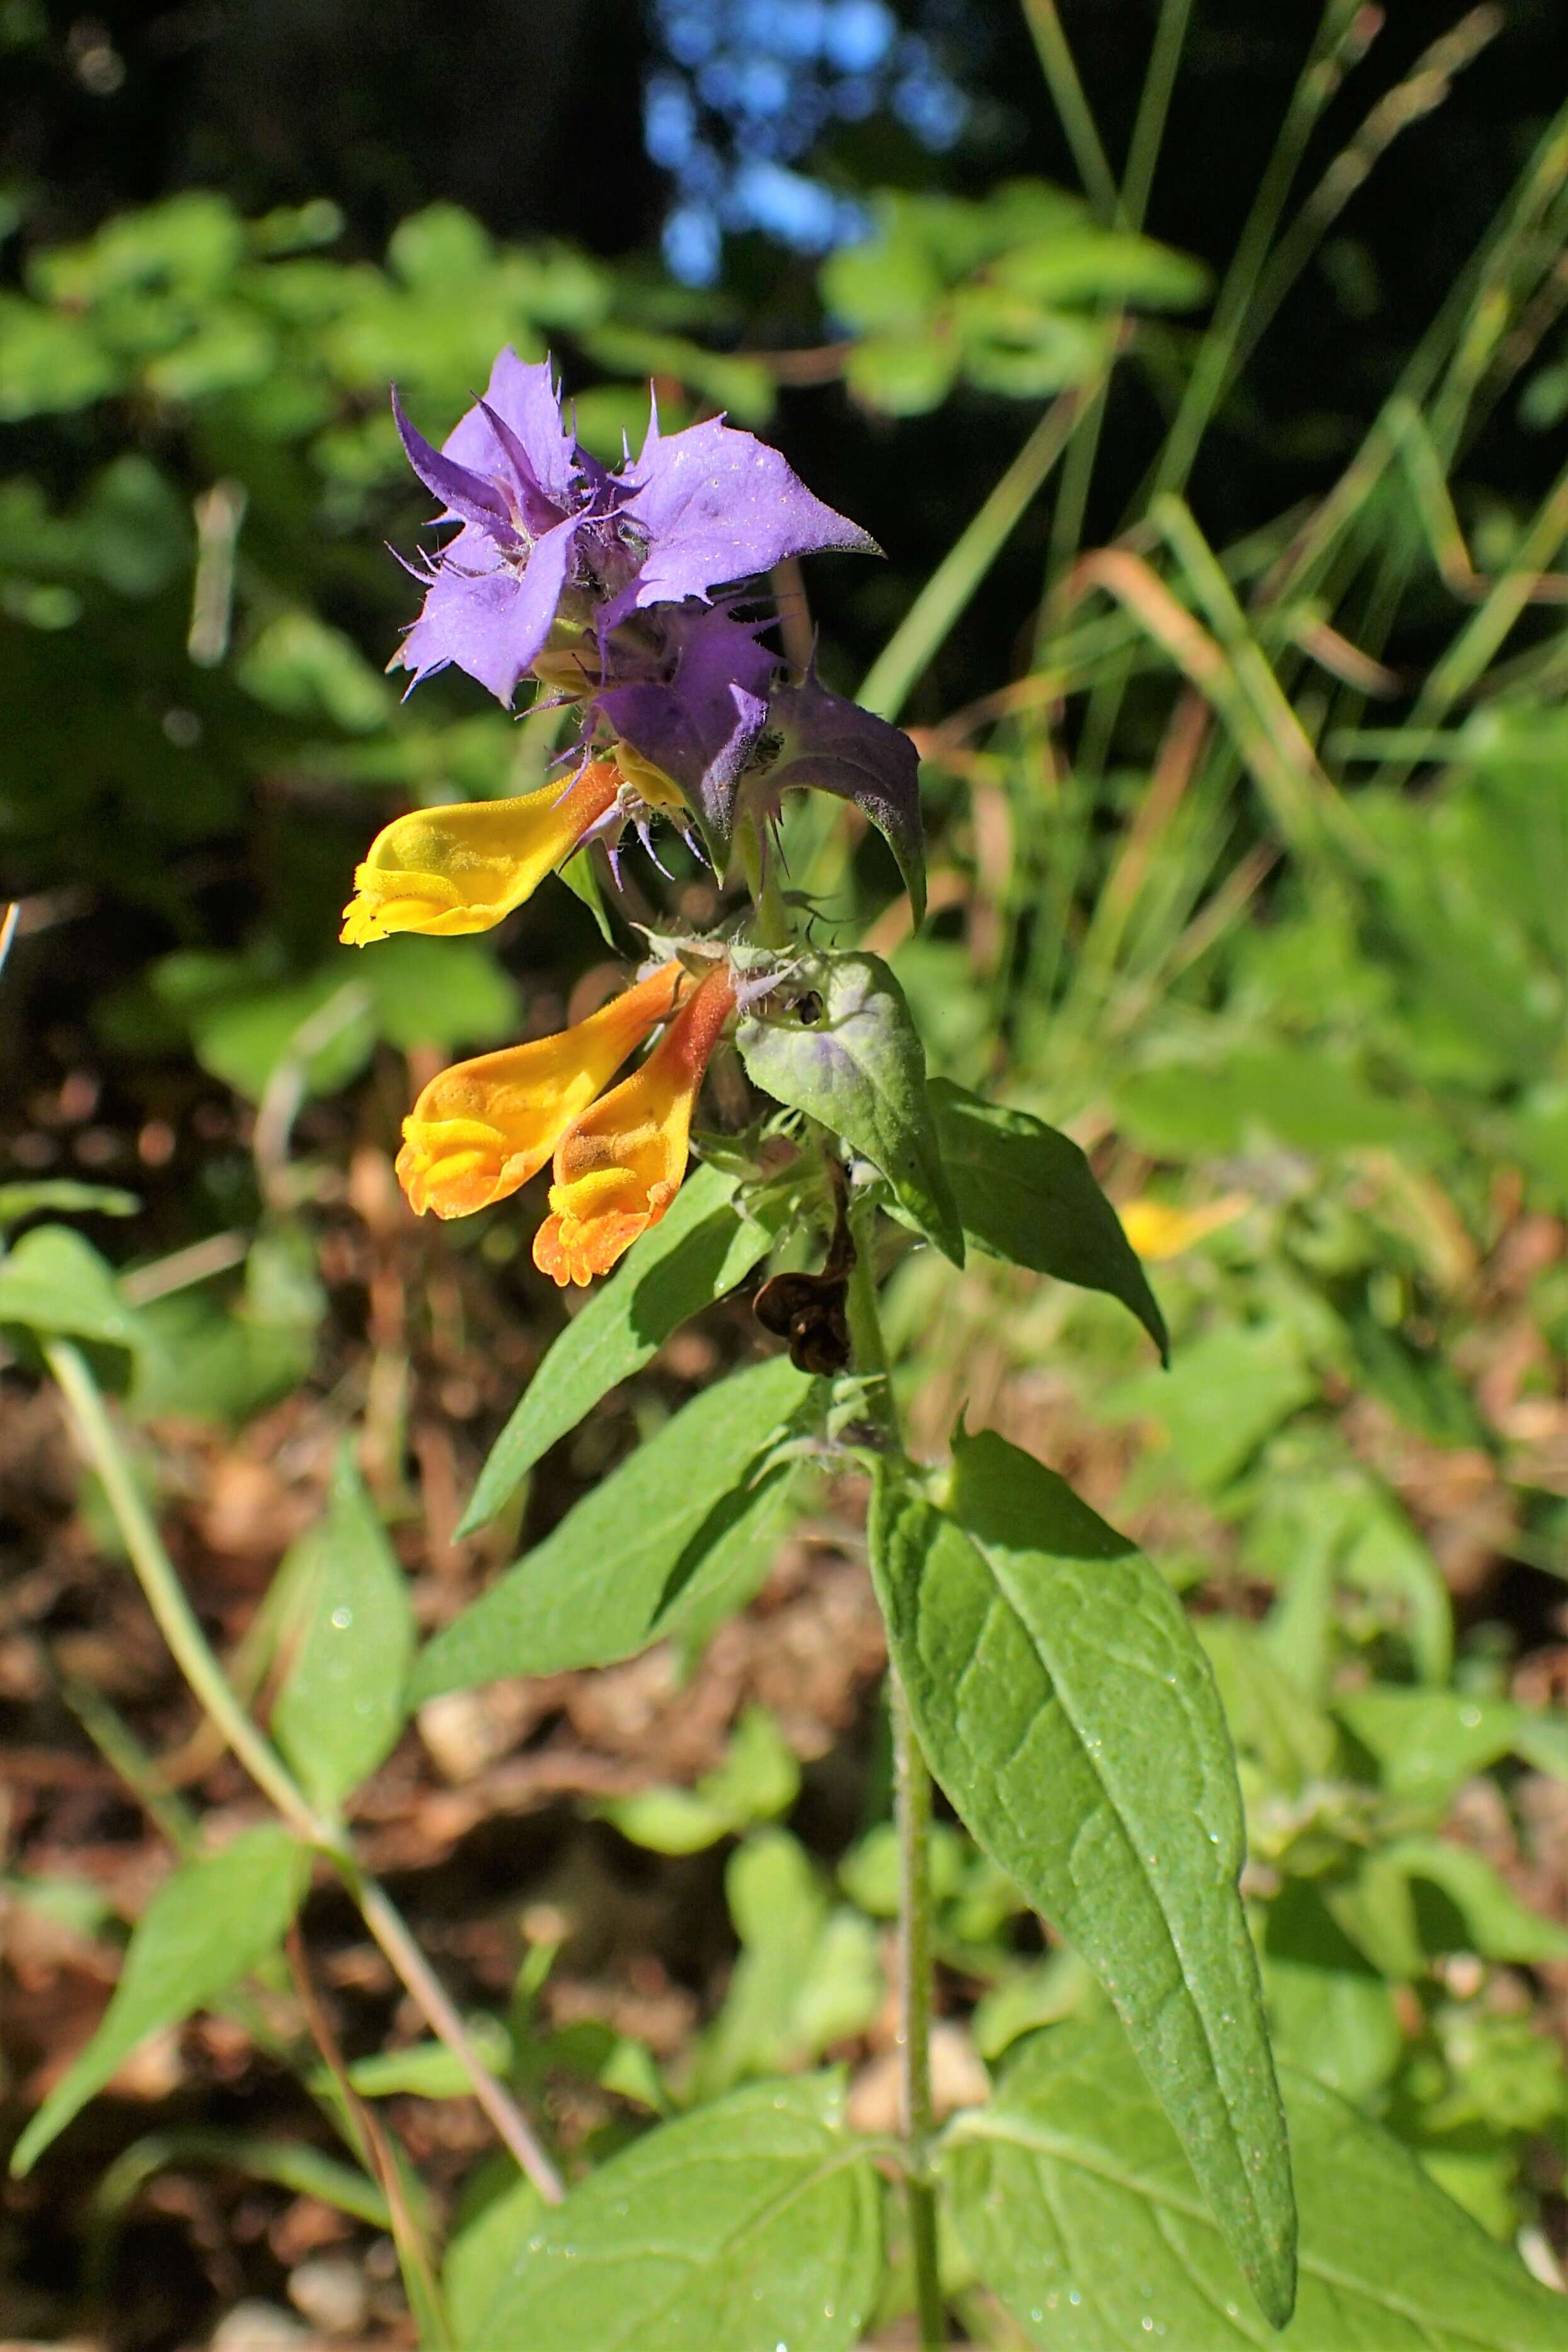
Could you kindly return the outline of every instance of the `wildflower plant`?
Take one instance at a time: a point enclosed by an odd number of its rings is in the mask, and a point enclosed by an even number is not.
[[[809,2303],[811,2343],[854,2344],[877,2293],[876,2168],[901,2169],[923,2341],[943,2340],[936,2183],[965,2142],[939,2158],[929,2076],[931,1770],[984,1849],[1091,1962],[1228,2252],[1273,2326],[1291,2311],[1296,2228],[1284,2124],[1241,1899],[1242,1821],[1224,1721],[1201,1653],[1160,1575],[1045,1468],[995,1433],[957,1432],[949,1465],[917,1465],[905,1454],[877,1315],[878,1274],[913,1242],[963,1264],[967,1247],[1057,1269],[1123,1298],[1165,1349],[1158,1306],[1082,1153],[1035,1120],[927,1084],[924,1046],[891,968],[865,949],[812,944],[812,907],[787,887],[779,841],[784,792],[818,789],[853,802],[894,847],[917,921],[924,899],[915,751],[902,731],[788,667],[772,649],[757,576],[784,558],[873,542],[811,496],[775,452],[720,421],[647,442],[612,473],[575,447],[548,370],[502,352],[487,391],[437,452],[397,410],[405,449],[450,532],[424,564],[425,602],[397,657],[414,681],[454,664],[510,705],[522,679],[571,712],[559,781],[514,801],[421,811],[386,827],[359,870],[344,937],[368,946],[392,930],[468,931],[502,919],[581,845],[673,823],[734,892],[716,933],[650,935],[647,967],[602,1008],[562,1033],[456,1066],[428,1084],[408,1118],[397,1171],[413,1206],[452,1218],[502,1202],[552,1160],[534,1262],[563,1287],[611,1278],[558,1342],[487,1467],[466,1525],[492,1517],[538,1449],[518,1439],[558,1376],[582,1405],[580,1368],[593,1345],[595,1393],[647,1357],[636,1303],[656,1286],[666,1301],[657,1333],[772,1260],[755,1294],[758,1320],[789,1352],[741,1371],[672,1423],[645,1510],[676,1514],[674,1544],[611,1543],[594,1559],[597,1605],[580,1614],[532,1554],[431,1642],[413,1674],[416,1700],[497,1676],[603,1663],[739,1606],[757,1583],[802,1454],[870,1472],[872,1569],[887,1626],[903,1864],[904,2134],[896,2145],[855,2147],[833,2082],[787,2085],[668,2128],[672,2162],[685,2134],[697,2172],[731,2153],[805,2165],[822,2206],[821,2234],[757,2325],[715,2326],[713,2343],[790,2343]],[[571,2271],[575,2225],[544,2225],[519,2255],[497,2307],[497,2340],[579,2341],[566,2313],[602,2292]],[[714,1136],[699,1125],[704,1075],[716,1051],[737,1054],[756,1101],[747,1130]],[[671,1222],[695,1150],[704,1168],[699,1215]],[[726,1442],[703,1451],[681,1433],[699,1414]]]

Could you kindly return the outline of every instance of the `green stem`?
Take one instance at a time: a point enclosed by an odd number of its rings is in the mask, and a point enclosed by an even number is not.
[[[1137,232],[1142,228],[1155,173],[1193,0],[1163,0],[1131,142],[1121,194],[1120,225]]]
[[[897,1941],[901,2021],[902,2122],[907,2155],[906,2186],[921,2352],[939,2352],[946,2341],[938,2263],[936,2208],[930,2158],[935,2122],[930,2062],[933,1982],[930,1853],[932,1785],[898,1675],[890,1670],[889,1704],[894,1740],[895,1817],[900,1868],[900,1904]]]
[[[1113,198],[1113,215],[1118,227],[1141,232],[1155,171],[1191,8],[1191,0],[1163,0],[1130,146],[1122,189]],[[1096,392],[1064,467],[1063,486],[1053,520],[1049,555],[1051,576],[1059,577],[1075,555],[1082,538],[1094,469],[1108,404],[1108,386],[1103,383]],[[1124,329],[1124,311],[1115,314],[1115,331],[1119,340]],[[1044,650],[1037,644],[1037,658]]]
[[[1322,112],[1339,88],[1344,57],[1364,47],[1370,36],[1362,30],[1360,0],[1326,0],[1313,47],[1293,89],[1287,114],[1230,262],[1174,423],[1157,465],[1155,488],[1179,491],[1185,488],[1205,432],[1229,382],[1238,344],[1245,331],[1255,341],[1251,302],[1306,145]]]
[[[933,2000],[933,1903],[930,1864],[933,1786],[897,1673],[889,1667],[889,1706],[894,1757],[894,1810],[900,1868],[897,1956],[903,2141],[907,2203],[921,2352],[940,2352],[947,2341],[938,2263],[936,2200],[930,2160],[935,2125],[930,2054]],[[875,1383],[873,1410],[893,1450],[900,1447],[897,1414],[877,1307],[872,1244],[874,1213],[851,1210],[855,1249],[847,1306],[855,1368]]]
[[[756,910],[755,929],[758,944],[769,949],[787,949],[794,944],[794,931],[779,882],[779,858],[769,854],[759,826],[752,818],[743,818],[737,829],[736,842],[744,878]]]
[[[86,1452],[101,1482],[147,1602],[174,1659],[196,1697],[234,1753],[291,1828],[311,1843],[330,1843],[331,1832],[318,1822],[278,1755],[244,1710],[203,1633],[137,1486],[88,1363],[75,1346],[61,1339],[45,1348],[51,1372],[64,1395]]]
[[[1053,0],[1022,0],[1023,12],[1044,74],[1084,189],[1103,226],[1113,222],[1119,200],[1116,184]]]
[[[1100,379],[1062,395],[1047,409],[982,505],[924,585],[861,685],[857,699],[875,714],[894,723],[915,684],[938,651],[1067,444],[1084,404],[1097,397]]]
[[[565,2191],[559,2177],[515,2102],[485,2065],[453,2005],[404,1922],[377,1882],[364,1874],[342,1827],[317,1814],[277,1753],[246,1714],[208,1643],[137,1486],[91,1371],[77,1347],[60,1339],[47,1345],[46,1358],[67,1402],[84,1452],[100,1478],[145,1598],[172,1655],[197,1699],[235,1755],[296,1834],[331,1862],[353,1895],[370,1932],[436,2033],[463,2065],[475,2098],[521,2168],[549,2203],[560,2202]]]

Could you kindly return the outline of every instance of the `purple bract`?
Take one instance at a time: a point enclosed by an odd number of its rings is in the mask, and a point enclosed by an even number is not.
[[[831,548],[876,551],[868,535],[810,494],[778,452],[716,419],[664,437],[653,416],[639,457],[612,474],[581,448],[564,425],[549,362],[524,363],[508,346],[496,361],[486,397],[466,413],[438,451],[413,427],[393,394],[394,415],[411,466],[461,530],[428,562],[424,605],[395,659],[417,681],[452,664],[466,671],[509,707],[518,681],[541,654],[558,614],[594,626],[600,638],[639,608],[707,599],[716,587],[744,580],[790,556]]]

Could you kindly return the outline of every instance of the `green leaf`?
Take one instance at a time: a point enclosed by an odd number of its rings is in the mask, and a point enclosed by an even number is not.
[[[936,1120],[942,1155],[967,1240],[988,1254],[1076,1285],[1107,1293],[1130,1307],[1166,1361],[1170,1348],[1165,1321],[1142,1265],[1080,1146],[1029,1113],[991,1105],[946,1079],[931,1080],[927,1093]]]
[[[600,875],[591,846],[575,853],[557,869],[560,878],[591,914],[601,937],[613,952],[620,953],[621,946],[607,908]]]
[[[352,2062],[345,2071],[354,2091],[366,2097],[409,2095],[437,2099],[469,2096],[472,2084],[465,2066],[444,2042],[424,2040],[400,2050],[379,2052]],[[504,2077],[513,2063],[511,2039],[499,2021],[484,2012],[465,2020],[470,2042],[491,2074]],[[312,2075],[311,2088],[324,2095],[330,2091],[331,2077],[324,2067]]]
[[[120,1217],[134,1215],[141,1206],[139,1196],[120,1189],[90,1184],[69,1179],[44,1179],[0,1184],[0,1229],[46,1210],[67,1213],[93,1213]]]
[[[964,1262],[964,1232],[944,1166],[926,1086],[924,1051],[899,984],[885,963],[871,954],[854,953],[799,959],[790,971],[801,992],[821,999],[821,1017],[809,1025],[796,1017],[743,1019],[736,1041],[752,1081],[776,1099],[822,1122],[885,1176],[906,1215],[956,1265]]]
[[[852,395],[865,405],[889,415],[923,415],[942,404],[958,377],[961,354],[951,337],[941,340],[920,329],[883,332],[851,345],[846,364],[846,380]]]
[[[98,2030],[32,2118],[10,2159],[14,2174],[25,2174],[48,2145],[148,2036],[207,2005],[277,1946],[298,1906],[309,1871],[307,1853],[286,1831],[269,1824],[244,1832],[219,1853],[181,1867],[154,1895],[129,1945],[118,1986]]]
[[[291,1059],[302,1063],[309,1093],[329,1093],[349,1083],[368,1062],[378,1036],[405,1051],[423,1045],[444,1050],[491,1045],[517,1033],[518,992],[483,940],[435,940],[402,935],[366,950],[340,947],[312,973],[294,981],[257,972],[240,957],[200,957],[188,950],[164,960],[154,980],[159,994],[188,1023],[197,1060],[209,1073],[256,1102],[280,1065]]]
[[[12,294],[0,295],[0,422],[10,423],[39,414],[57,414],[82,408],[118,387],[123,373],[121,361],[104,347],[89,320],[47,311]]]
[[[549,2209],[530,2181],[516,2174],[472,2214],[463,2215],[446,2248],[441,2276],[442,2297],[459,2352],[496,2352],[495,2341],[484,2325],[516,2249],[527,2239]]]
[[[1391,2079],[1402,2056],[1404,2042],[1392,1989],[1334,1918],[1317,1888],[1303,1880],[1289,1880],[1268,1907],[1264,1933],[1264,1979],[1273,2050],[1279,2063],[1296,2065],[1347,2099],[1364,2102]]]
[[[1177,310],[1188,309],[1204,300],[1211,280],[1202,264],[1144,236],[1087,226],[1062,230],[1012,250],[993,264],[990,275],[998,283],[1043,304],[1100,303]]]
[[[0,1874],[0,1904],[28,1911],[40,1919],[83,1938],[93,1938],[114,1926],[117,1915],[101,1888],[89,1880],[61,1874],[35,1876],[24,1874]]]
[[[1544,1713],[1536,1714],[1508,1702],[1473,1696],[1463,1692],[1376,1684],[1336,1696],[1333,1710],[1380,1767],[1383,1784],[1389,1794],[1416,1804],[1442,1807],[1462,1781],[1511,1754],[1520,1755],[1543,1771],[1568,1779],[1568,1725]]]
[[[550,2352],[852,2352],[873,2301],[881,2273],[880,2189],[876,2173],[842,2128],[842,2089],[830,2077],[745,2088],[690,2116],[653,2131],[612,2160],[538,2222],[509,2267],[476,2343]]]
[[[123,1302],[112,1269],[87,1242],[68,1227],[47,1225],[28,1231],[0,1261],[0,1324],[20,1324],[37,1335],[63,1335],[131,1349],[139,1341],[134,1314]]]
[[[1219,1492],[1244,1468],[1265,1438],[1317,1392],[1318,1383],[1305,1363],[1297,1334],[1281,1323],[1255,1328],[1214,1327],[1185,1345],[1172,1372],[1162,1378],[1147,1370],[1119,1383],[1105,1402],[1108,1414],[1116,1419],[1150,1418],[1165,1428],[1176,1466],[1191,1485],[1205,1492]]]
[[[1568,2332],[1568,2308],[1447,2200],[1408,2152],[1309,2077],[1288,2074],[1284,2086],[1302,2224],[1297,2315],[1278,2340],[1260,2327],[1183,2153],[1117,2029],[1104,2019],[1051,2028],[1025,2045],[990,2106],[966,2114],[952,2126],[945,2166],[956,2230],[977,2271],[1036,2343],[1052,2352],[1128,2352],[1146,2343],[1164,2352],[1257,2352],[1276,2341],[1286,2352],[1559,2352]]]
[[[731,1202],[736,1180],[706,1165],[691,1173],[664,1218],[639,1239],[612,1279],[598,1287],[555,1340],[490,1453],[458,1531],[465,1536],[484,1525],[502,1508],[528,1471],[612,1389],[641,1369],[682,1323],[739,1283],[769,1247],[767,1232],[741,1217]]]
[[[415,1637],[404,1577],[345,1445],[338,1455],[327,1517],[303,1539],[311,1559],[315,1593],[311,1620],[272,1713],[272,1730],[314,1802],[332,1811],[382,1762],[399,1736],[404,1718],[403,1693]]]
[[[1292,1796],[1331,1774],[1337,1743],[1333,1723],[1302,1692],[1270,1653],[1257,1627],[1228,1617],[1205,1619],[1195,1628],[1213,1671],[1233,1741],[1239,1752],[1256,1758],[1273,1782]]]
[[[881,207],[884,216],[881,233],[872,239],[841,247],[825,260],[819,272],[819,284],[824,306],[858,331],[901,330],[916,336],[925,331],[944,293],[942,276],[919,238],[892,215],[884,200]]]
[[[1097,1972],[1182,2140],[1223,2231],[1275,2325],[1291,2310],[1294,2224],[1287,2147],[1264,2026],[1257,1965],[1236,1883],[1244,1856],[1243,1822],[1231,1751],[1211,1674],[1177,1601],[1159,1574],[1051,1473],[995,1434],[958,1435],[948,1516],[886,1476],[873,1499],[871,1557],[894,1659],[932,1768],[973,1835]]]
[[[95,2218],[116,2219],[127,2210],[150,2179],[159,2172],[201,2164],[233,2171],[319,2200],[384,2231],[392,2227],[387,2202],[380,2188],[358,2168],[338,2160],[300,2141],[217,2128],[194,2128],[147,2135],[123,2150],[99,2179],[92,2199]]]
[[[1375,1597],[1393,1596],[1400,1602],[1406,1617],[1406,1634],[1416,1671],[1425,1683],[1446,1683],[1453,1662],[1453,1609],[1440,1567],[1429,1549],[1392,1498],[1371,1488],[1358,1528],[1337,1564],[1338,1580]]]
[[[831,1909],[825,1885],[803,1845],[788,1832],[776,1828],[755,1832],[732,1853],[726,1872],[727,1900],[741,1947],[721,2011],[702,2043],[696,2072],[697,2096],[709,2099],[746,2076],[799,2065],[816,2058],[830,2043],[865,2031],[887,1996],[875,1927],[844,1906]]]
[[[1424,1973],[1428,1956],[1465,1950],[1492,1959],[1529,1965],[1568,1959],[1568,1928],[1528,1907],[1480,1853],[1435,1836],[1410,1836],[1389,1844],[1368,1859],[1356,1891],[1336,1906],[1354,1929],[1362,1919],[1368,1921],[1365,1941],[1387,1974],[1415,1977]]]
[[[413,1670],[411,1703],[507,1675],[538,1675],[621,1659],[685,1626],[721,1585],[751,1570],[754,1549],[773,1538],[771,1492],[748,1489],[748,1475],[771,1438],[808,1393],[810,1383],[785,1357],[767,1360],[702,1392],[575,1506],[557,1528],[427,1646]]]
[[[722,1764],[690,1789],[675,1786],[652,1788],[604,1804],[598,1811],[624,1838],[647,1849],[671,1855],[698,1852],[757,1821],[773,1818],[789,1811],[800,1791],[800,1769],[793,1753],[783,1739],[774,1717],[764,1708],[754,1705],[742,1714]]]
[[[312,722],[328,722],[354,734],[374,731],[383,726],[396,699],[383,677],[368,663],[351,639],[302,608],[282,613],[267,625],[235,666],[238,683],[257,700],[280,714]]]

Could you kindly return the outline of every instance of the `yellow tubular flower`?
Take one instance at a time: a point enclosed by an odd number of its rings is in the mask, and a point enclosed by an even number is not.
[[[355,875],[355,896],[344,910],[343,942],[361,946],[405,930],[448,937],[488,929],[528,898],[544,877],[563,861],[615,801],[623,779],[612,763],[595,760],[564,788],[558,782],[517,798],[437,807],[411,813],[382,829]]]
[[[549,1217],[534,1238],[534,1263],[560,1286],[585,1285],[612,1267],[637,1237],[665,1214],[685,1176],[691,1117],[708,1059],[736,1002],[735,983],[727,966],[720,966],[704,979],[646,1061],[568,1129],[556,1147]]]
[[[396,1174],[415,1213],[432,1212],[444,1219],[469,1214],[513,1193],[545,1164],[564,1131],[593,1101],[628,1055],[655,1024],[668,1016],[679,999],[687,976],[674,961],[587,1018],[560,1033],[460,1063],[439,1074],[422,1092],[403,1128],[404,1140],[396,1162]]]

